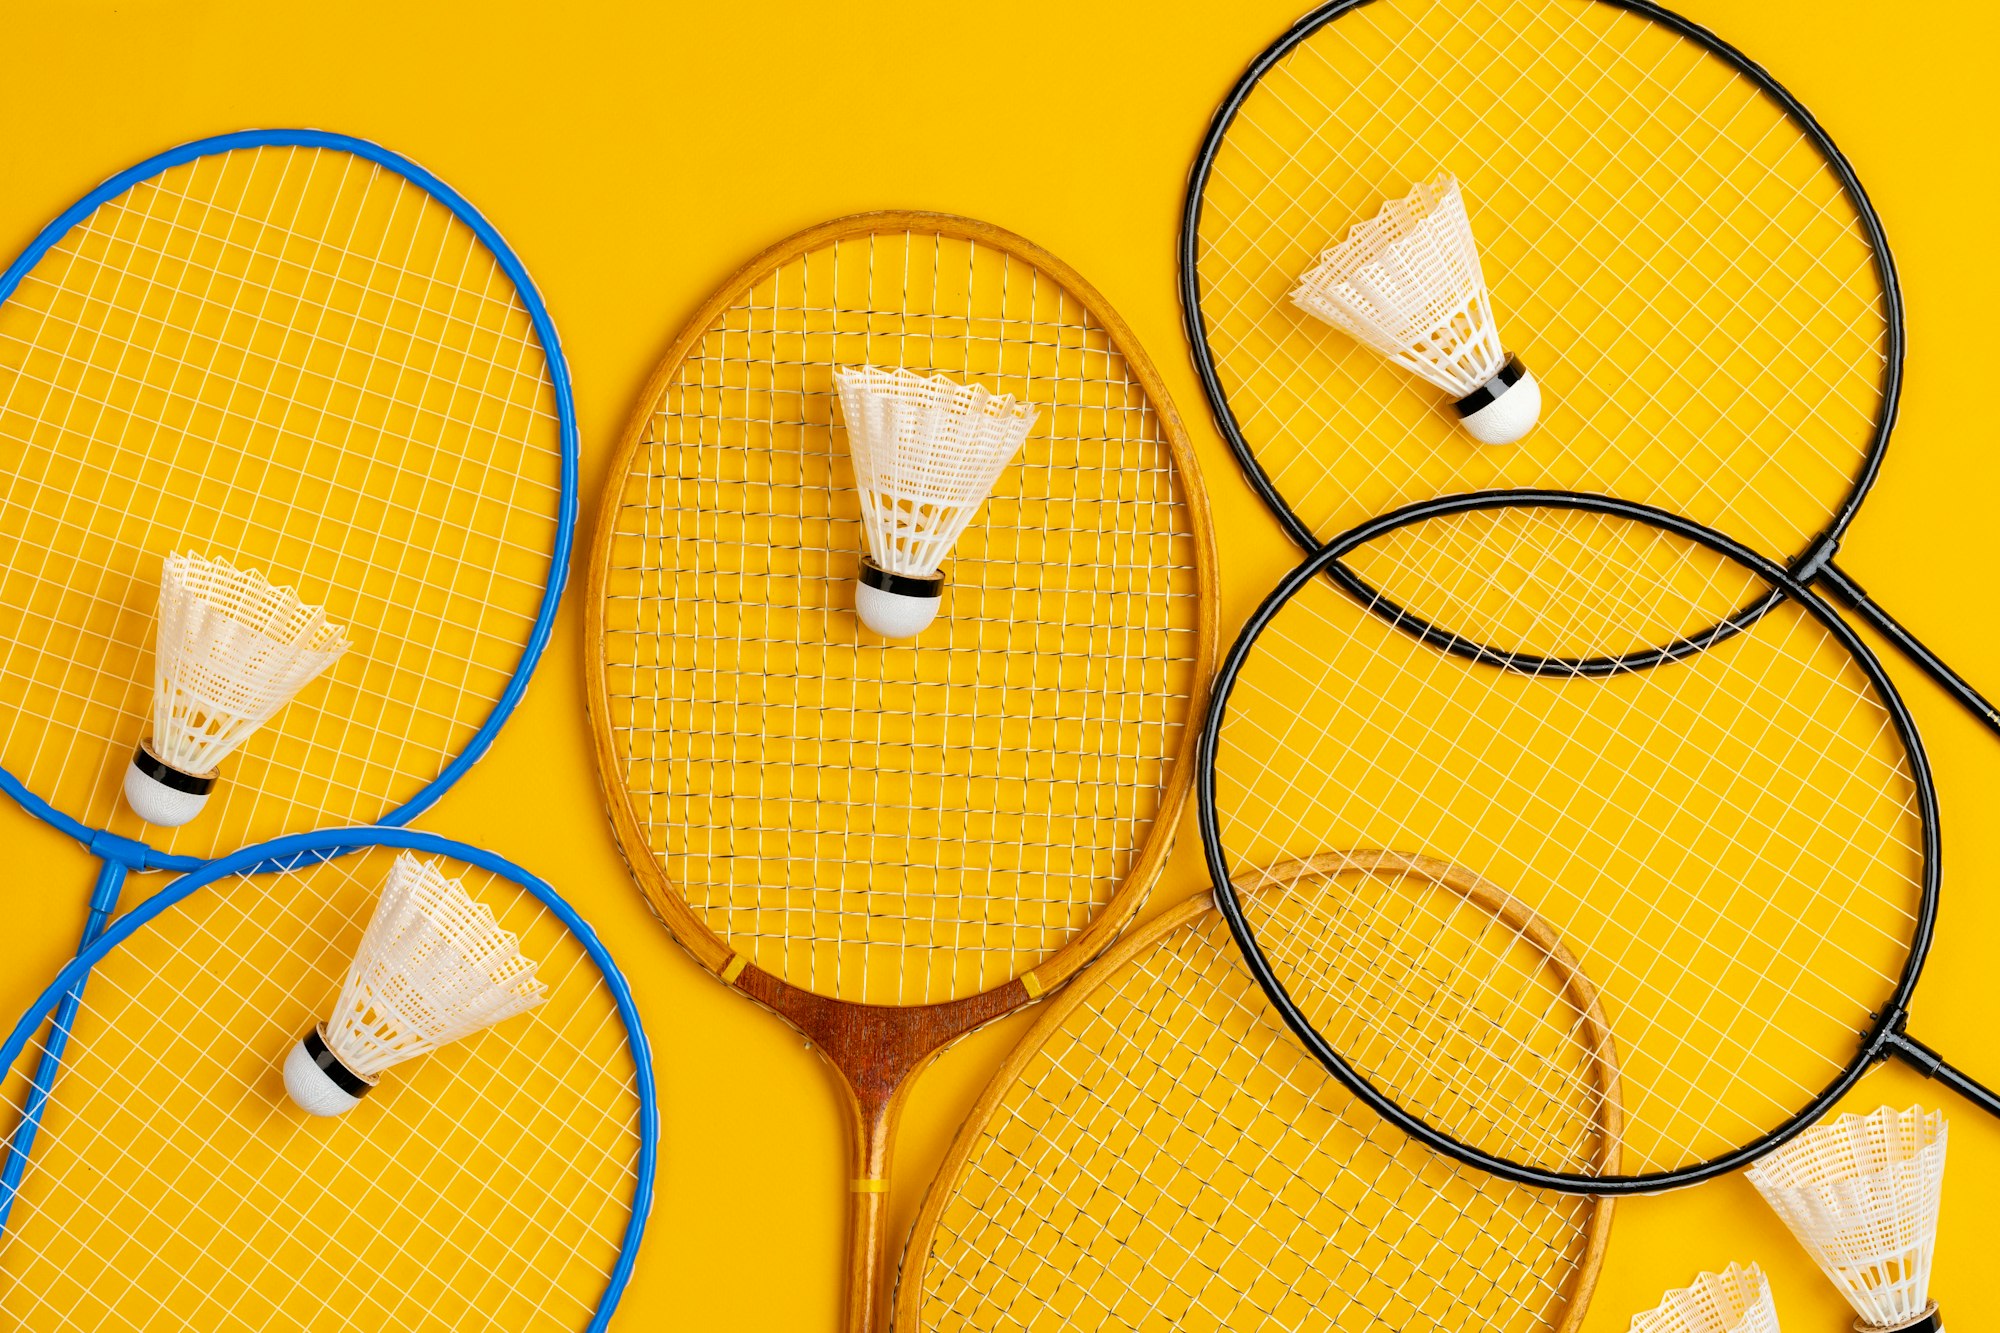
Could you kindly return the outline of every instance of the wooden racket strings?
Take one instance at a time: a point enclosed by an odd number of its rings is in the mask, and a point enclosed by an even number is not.
[[[1587,497],[1522,493],[1467,496],[1408,508],[1355,530],[1302,565],[1265,601],[1224,663],[1203,740],[1200,794],[1204,839],[1214,874],[1369,845],[1419,850],[1503,885],[1559,935],[1597,985],[1623,1070],[1623,1170],[1612,1177],[1555,1165],[1490,1136],[1490,1075],[1453,1055],[1451,1034],[1501,1021],[1558,1033],[1574,1028],[1571,1010],[1470,961],[1483,941],[1468,935],[1464,991],[1436,994],[1392,960],[1399,940],[1432,941],[1429,925],[1384,914],[1342,929],[1305,930],[1226,888],[1219,896],[1251,963],[1296,1034],[1377,1110],[1436,1147],[1529,1184],[1607,1192],[1689,1183],[1743,1164],[1811,1123],[1877,1059],[1896,1054],[1996,1111],[2000,1101],[1904,1032],[1908,1002],[1936,925],[1938,839],[1935,792],[1915,727],[1875,659],[1827,605],[1775,566],[1709,530],[1661,512]],[[1592,666],[1701,626],[1716,598],[1776,591],[1771,610],[1710,647],[1642,670],[1602,673]],[[1345,563],[1355,580],[1322,577]]]
[[[689,324],[648,388],[621,448],[599,522],[586,635],[598,756],[613,825],[632,871],[675,938],[726,982],[789,1019],[833,1064],[853,1102],[848,1328],[878,1324],[892,1127],[907,1079],[950,1040],[1057,987],[1130,919],[1163,860],[1189,780],[1195,717],[1212,661],[1214,560],[1203,497],[1177,417],[1125,325],[1081,277],[1042,250],[986,224],[931,214],[872,214],[826,224],[777,245],[729,281]],[[952,552],[937,617],[911,642],[882,641],[855,614],[865,534],[834,372],[864,367],[972,384],[1032,407],[1036,424]]]
[[[901,1265],[895,1327],[927,1330],[1132,1329],[1259,1330],[1313,1326],[1571,1330],[1581,1325],[1609,1231],[1611,1203],[1523,1188],[1433,1154],[1377,1117],[1301,1048],[1245,972],[1223,920],[1205,896],[1176,906],[1132,932],[1055,998],[974,1108],[929,1193]],[[1557,1090],[1574,1117],[1514,1114],[1492,1100],[1490,1132],[1578,1170],[1615,1170],[1619,1151],[1618,1067],[1589,983],[1559,940],[1504,890],[1440,861],[1381,851],[1345,853],[1248,874],[1238,892],[1268,914],[1314,928],[1381,915],[1423,916],[1437,930],[1440,948],[1400,939],[1401,961],[1442,989],[1457,989],[1467,960],[1447,942],[1467,934],[1504,943],[1481,960],[1575,1009],[1576,1024],[1534,1053],[1542,1070],[1563,1069],[1531,1095]],[[1518,1057],[1534,1034],[1499,1024],[1454,1038],[1456,1052],[1500,1073],[1510,1091],[1525,1088]]]

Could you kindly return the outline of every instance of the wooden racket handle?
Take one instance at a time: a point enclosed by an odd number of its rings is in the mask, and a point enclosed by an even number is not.
[[[876,1333],[883,1323],[887,1304],[888,1261],[887,1226],[889,1169],[895,1126],[899,1117],[904,1090],[912,1080],[905,1080],[886,1101],[869,1107],[855,1101],[851,1140],[852,1173],[849,1181],[848,1260],[844,1297],[844,1333]]]

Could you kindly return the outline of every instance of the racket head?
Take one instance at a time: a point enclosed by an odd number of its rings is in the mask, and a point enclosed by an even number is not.
[[[174,881],[126,914],[64,970],[15,1025],[0,1055],[6,1101],[19,1112],[46,1039],[44,1024],[70,988],[88,985],[0,1243],[4,1303],[20,1328],[86,1323],[112,1309],[137,1326],[321,1327],[329,1307],[398,1327],[450,1329],[478,1319],[525,1328],[605,1328],[629,1276],[651,1201],[658,1124],[649,1048],[624,978],[596,935],[544,881],[495,855],[422,832],[381,827],[295,835],[228,855]],[[314,1119],[288,1101],[280,1070],[289,1049],[330,1012],[391,864],[405,852],[435,861],[514,933],[550,990],[539,1008],[388,1071],[355,1109],[337,1119]]]
[[[1206,894],[1175,905],[1130,932],[1048,1004],[969,1114],[926,1198],[905,1252],[896,1295],[895,1327],[925,1331],[1054,1327],[1142,1327],[1159,1320],[1192,1329],[1291,1327],[1338,1304],[1342,1327],[1408,1327],[1407,1316],[1451,1308],[1463,1328],[1573,1330],[1581,1324],[1608,1240],[1612,1202],[1524,1189],[1432,1154],[1372,1113],[1300,1048],[1241,966],[1223,920]],[[1377,851],[1247,875],[1239,893],[1304,912],[1374,876],[1393,895],[1419,879],[1470,912],[1488,912],[1505,904],[1450,867]],[[1618,1081],[1609,1044],[1577,1044],[1571,1059],[1611,1090]],[[1598,1104],[1607,1115],[1583,1151],[1616,1159],[1616,1097]]]
[[[1902,1022],[1936,924],[1939,836],[1933,779],[1912,719],[1875,657],[1833,610],[1774,563],[1692,520],[1608,497],[1520,491],[1455,496],[1406,507],[1345,534],[1296,568],[1260,605],[1220,669],[1198,754],[1197,813],[1212,874],[1341,845],[1395,844],[1446,860],[1504,885],[1566,940],[1599,987],[1617,1044],[1624,1088],[1623,1170],[1594,1176],[1484,1145],[1459,1122],[1481,1101],[1464,1071],[1412,1070],[1398,1045],[1424,1000],[1388,981],[1358,1019],[1335,1003],[1352,942],[1266,931],[1251,901],[1224,887],[1217,899],[1274,1006],[1309,1049],[1378,1113],[1438,1150],[1522,1184],[1605,1195],[1689,1185],[1745,1164],[1812,1124],[1877,1059]],[[1609,679],[1546,668],[1556,656],[1603,661],[1701,622],[1716,587],[1777,597],[1768,611],[1709,650]],[[1472,969],[1458,1003],[1471,1023],[1535,1020]],[[1535,671],[1432,642],[1442,625],[1461,630],[1466,644],[1520,643]],[[1348,562],[1373,598],[1321,574]]]
[[[619,449],[596,529],[586,618],[586,676],[599,769],[618,845],[656,913],[689,953],[731,982],[751,966],[790,988],[841,1004],[929,1007],[1015,989],[1022,1003],[1059,984],[1131,919],[1168,851],[1189,783],[1195,718],[1215,652],[1215,561],[1205,496],[1187,437],[1150,361],[1116,311],[1072,268],[1028,241],[982,222],[935,213],[881,212],[833,220],[782,241],[743,267],[693,316],[649,383]],[[850,600],[863,542],[843,434],[834,428],[834,365],[895,365],[977,381],[1042,409],[1029,438],[953,551],[942,613],[914,645],[863,641]]]
[[[1375,515],[1438,495],[1486,489],[1545,488],[1607,493],[1680,512],[1776,558],[1802,557],[1842,533],[1875,477],[1896,416],[1905,340],[1901,293],[1880,220],[1849,163],[1806,109],[1760,66],[1707,30],[1645,0],[1451,0],[1336,0],[1313,9],[1254,60],[1219,106],[1194,162],[1180,229],[1180,282],[1185,328],[1213,415],[1253,487],[1305,551]],[[1433,390],[1292,307],[1285,294],[1323,248],[1405,190],[1449,171],[1461,181],[1503,337],[1543,385],[1542,423],[1516,445],[1482,448],[1460,430]]]
[[[84,842],[106,828],[135,863],[182,870],[241,845],[328,824],[401,824],[429,806],[485,751],[520,698],[550,634],[574,534],[578,437],[569,376],[551,317],[518,258],[471,204],[426,170],[373,143],[317,130],[252,130],[186,144],[114,175],[52,221],[0,277],[0,520],[22,536],[0,569],[0,631],[14,688],[0,704],[0,786],[34,814]],[[188,548],[261,571],[345,625],[353,648],[229,757],[207,810],[180,830],[143,825],[119,795],[124,771],[152,722],[152,624],[162,561]]]

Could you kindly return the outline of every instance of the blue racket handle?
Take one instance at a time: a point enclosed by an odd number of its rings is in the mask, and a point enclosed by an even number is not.
[[[53,1087],[80,1003],[85,982],[81,977],[65,995],[57,1008],[31,1085],[21,1121],[9,1141],[5,1169],[0,1171],[0,1236],[4,1234],[14,1200],[31,1153],[41,1117]],[[127,867],[117,859],[102,862],[79,946],[79,953],[101,937],[115,908],[127,874]]]

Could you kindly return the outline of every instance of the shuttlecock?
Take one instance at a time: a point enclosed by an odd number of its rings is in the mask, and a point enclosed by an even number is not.
[[[1866,1116],[1844,1115],[1815,1127],[1749,1169],[1747,1176],[1857,1313],[1856,1329],[1875,1333],[1900,1330],[1942,1331],[1938,1308],[1928,1295],[1947,1143],[1947,1124],[1942,1113],[1884,1108]]]
[[[541,1003],[546,989],[535,975],[536,964],[520,955],[517,937],[500,928],[490,909],[467,895],[459,881],[447,878],[434,862],[421,862],[406,852],[395,861],[331,1014],[287,1054],[283,1072],[286,1090],[297,1105],[315,1116],[337,1116],[353,1108],[386,1069],[481,1030]]]
[[[1026,438],[1038,415],[1033,407],[975,385],[961,385],[943,377],[863,367],[835,372],[850,451],[862,500],[863,529],[867,547],[856,589],[856,609],[863,622],[885,638],[912,638],[935,618],[944,584],[942,563]]]
[[[1500,342],[1468,216],[1456,179],[1448,174],[1384,205],[1377,217],[1355,226],[1344,240],[1324,252],[1290,296],[1294,303],[1452,395],[1464,429],[1485,444],[1509,444],[1524,435],[1538,419],[1542,397],[1536,381]]]
[[[1658,1307],[1633,1317],[1629,1333],[1779,1333],[1779,1325],[1767,1279],[1758,1265],[1744,1267],[1733,1263],[1720,1273],[1702,1272],[1690,1286],[1668,1292]]]
[[[155,691],[151,736],[140,744],[123,782],[127,802],[146,823],[167,827],[183,825],[199,813],[215,783],[219,764],[304,686],[330,666],[347,648],[341,627],[329,624],[323,609],[304,604],[293,589],[273,586],[262,574],[192,554],[168,556],[161,577],[155,650]]]

